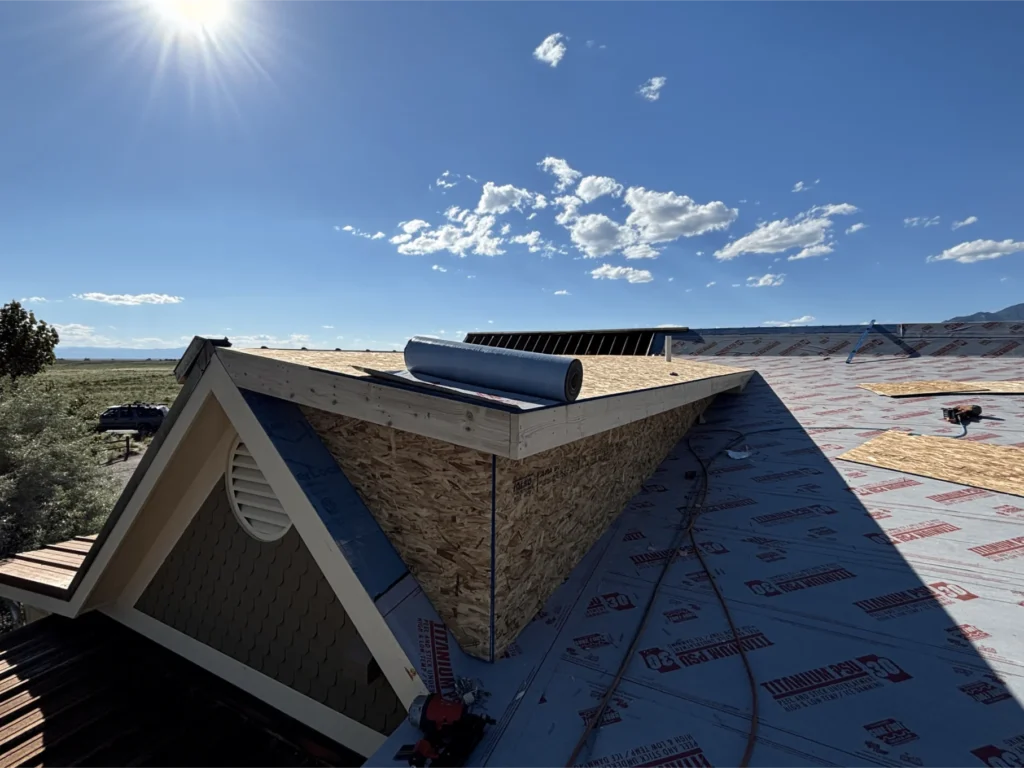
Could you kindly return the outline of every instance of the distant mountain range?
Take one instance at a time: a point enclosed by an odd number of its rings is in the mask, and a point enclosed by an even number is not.
[[[88,347],[66,347],[60,344],[55,351],[58,359],[80,360],[87,358],[91,360],[131,360],[164,359],[177,361],[184,354],[185,348],[138,349],[122,348]]]
[[[1020,303],[995,312],[979,312],[969,315],[950,318],[947,322],[982,322],[1005,321],[1011,322],[1020,321],[1024,321],[1024,303]]]

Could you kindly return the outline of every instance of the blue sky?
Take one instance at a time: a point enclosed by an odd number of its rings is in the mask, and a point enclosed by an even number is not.
[[[151,3],[0,3],[0,104],[0,295],[29,301],[36,313],[61,327],[65,346],[177,347],[194,334],[225,334],[241,344],[387,348],[414,334],[454,335],[474,330],[686,325],[700,327],[792,322],[929,321],[1024,300],[1024,102],[1023,4],[731,3],[227,3],[226,17],[202,34]]]

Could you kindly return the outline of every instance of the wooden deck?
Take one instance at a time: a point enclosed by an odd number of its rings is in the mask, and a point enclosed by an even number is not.
[[[69,588],[74,578],[95,542],[97,535],[75,537],[70,540],[50,545],[41,549],[20,553],[0,562],[0,577],[23,582],[25,586],[30,588],[34,584],[65,590]]]

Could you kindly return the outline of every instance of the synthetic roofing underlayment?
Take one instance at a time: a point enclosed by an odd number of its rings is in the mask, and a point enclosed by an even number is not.
[[[188,440],[209,453],[176,453],[151,495],[161,504],[132,528],[91,601],[113,594],[116,574],[133,572],[131,543],[185,492],[170,493],[195,463],[226,452],[236,428],[277,490],[284,489],[301,543],[313,556],[299,570],[318,567],[405,707],[417,685],[453,697],[475,690],[476,708],[494,718],[470,765],[559,765],[579,750],[578,765],[735,765],[753,740],[752,765],[1006,765],[1024,763],[1023,639],[1017,628],[1024,617],[1024,498],[838,459],[840,455],[893,428],[954,438],[962,429],[939,418],[942,406],[980,404],[986,418],[969,426],[965,444],[1024,447],[1024,395],[979,394],[888,399],[857,386],[865,382],[1021,379],[1024,325],[954,325],[861,328],[689,331],[672,343],[677,360],[631,358],[622,376],[637,378],[568,405],[528,410],[371,379],[347,365],[395,370],[400,359],[355,362],[350,353],[239,351],[191,345],[198,368],[185,384],[222,402],[174,406],[192,419]],[[420,735],[405,721],[393,731],[337,729],[379,746],[368,764],[403,765],[394,755]],[[224,567],[238,560],[276,572],[252,541],[231,545]],[[228,529],[200,510],[188,528],[217,543]],[[224,506],[218,476],[203,464],[205,509]],[[161,568],[165,576],[190,558],[195,532],[184,536]],[[152,589],[176,595],[179,579],[161,577],[140,604],[155,614],[163,610]],[[174,644],[207,619],[189,607],[175,636]],[[237,685],[251,683],[241,662],[224,674]],[[356,580],[342,582],[330,558],[344,560]],[[740,638],[738,644],[712,585],[721,591]],[[600,704],[624,660],[623,674],[605,708]],[[699,516],[686,537],[687,514],[699,501]],[[105,528],[89,556],[102,561]],[[221,641],[229,627],[209,622]],[[866,350],[844,364],[859,341]],[[686,368],[725,362],[737,367]],[[321,710],[279,705],[288,712]]]

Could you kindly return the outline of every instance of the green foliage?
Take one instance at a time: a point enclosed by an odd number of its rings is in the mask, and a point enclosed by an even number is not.
[[[0,379],[0,557],[74,537],[98,531],[117,498],[116,482],[101,465],[97,453],[99,445],[83,421],[76,415],[69,399],[50,383],[37,379]]]
[[[55,362],[54,350],[59,340],[59,336],[55,328],[42,321],[37,321],[33,313],[24,309],[16,300],[0,308],[0,376],[15,378],[34,375]]]

